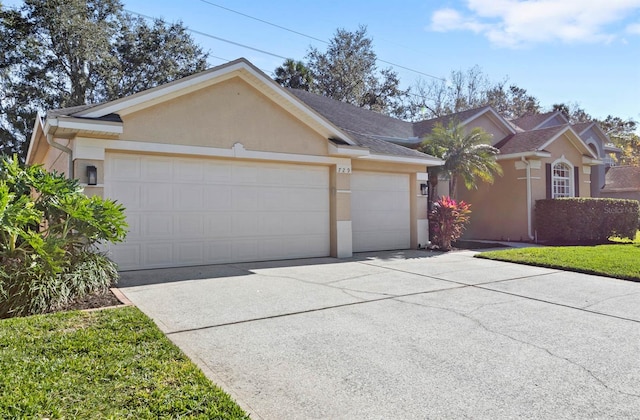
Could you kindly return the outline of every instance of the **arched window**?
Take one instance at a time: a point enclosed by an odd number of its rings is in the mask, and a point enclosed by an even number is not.
[[[568,163],[561,161],[556,161],[552,167],[552,198],[570,197],[574,197],[573,186],[573,172],[572,168]]]

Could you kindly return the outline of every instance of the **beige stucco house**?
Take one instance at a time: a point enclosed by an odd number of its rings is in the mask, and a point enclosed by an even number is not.
[[[421,184],[426,183],[426,167],[443,164],[439,159],[384,140],[376,124],[350,131],[312,106],[305,95],[284,89],[247,61],[240,59],[186,78],[108,103],[50,111],[37,120],[27,156],[27,164],[40,163],[79,179],[87,192],[114,199],[125,205],[130,231],[125,243],[112,246],[109,251],[122,270],[325,256],[348,257],[354,252],[418,247],[428,241],[426,196],[421,194]],[[86,168],[97,168],[96,185],[89,185]],[[394,120],[380,115],[382,125]]]

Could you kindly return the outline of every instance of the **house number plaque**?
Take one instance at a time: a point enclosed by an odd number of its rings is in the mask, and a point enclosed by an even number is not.
[[[337,165],[337,173],[350,174],[352,171],[350,166],[344,165]]]

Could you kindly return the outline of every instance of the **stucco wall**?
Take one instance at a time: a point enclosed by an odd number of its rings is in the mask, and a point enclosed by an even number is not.
[[[69,155],[65,153],[58,149],[52,147],[48,147],[48,149],[42,161],[43,167],[49,171],[55,171],[61,173],[67,174],[69,170]],[[67,139],[56,139],[55,141],[63,146],[70,148],[72,141]]]
[[[485,113],[481,116],[467,125],[468,132],[469,131],[474,128],[481,128],[492,136],[491,144],[493,145],[497,143],[505,137],[509,132],[499,125]]]
[[[527,175],[525,170],[516,170],[514,160],[500,162],[504,172],[502,177],[497,177],[493,185],[485,183],[480,183],[478,189],[468,191],[460,179],[458,187],[458,198],[471,204],[471,222],[464,234],[464,238],[473,239],[516,240],[527,240],[527,213],[526,180],[517,178],[523,178]]]
[[[237,142],[241,143],[249,150],[318,155],[326,155],[328,151],[327,141],[278,105],[239,78],[234,78],[212,86],[171,100],[149,108],[124,116],[124,133],[119,137],[124,140],[131,140],[185,145],[230,148]]]

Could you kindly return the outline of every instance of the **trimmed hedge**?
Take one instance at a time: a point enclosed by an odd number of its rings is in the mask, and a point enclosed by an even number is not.
[[[560,199],[551,199],[537,200],[535,207],[535,222],[538,239],[542,241],[565,244],[598,243],[607,243],[609,237],[614,236],[633,239],[639,227],[640,211],[640,203],[635,200],[600,198],[564,198]]]

